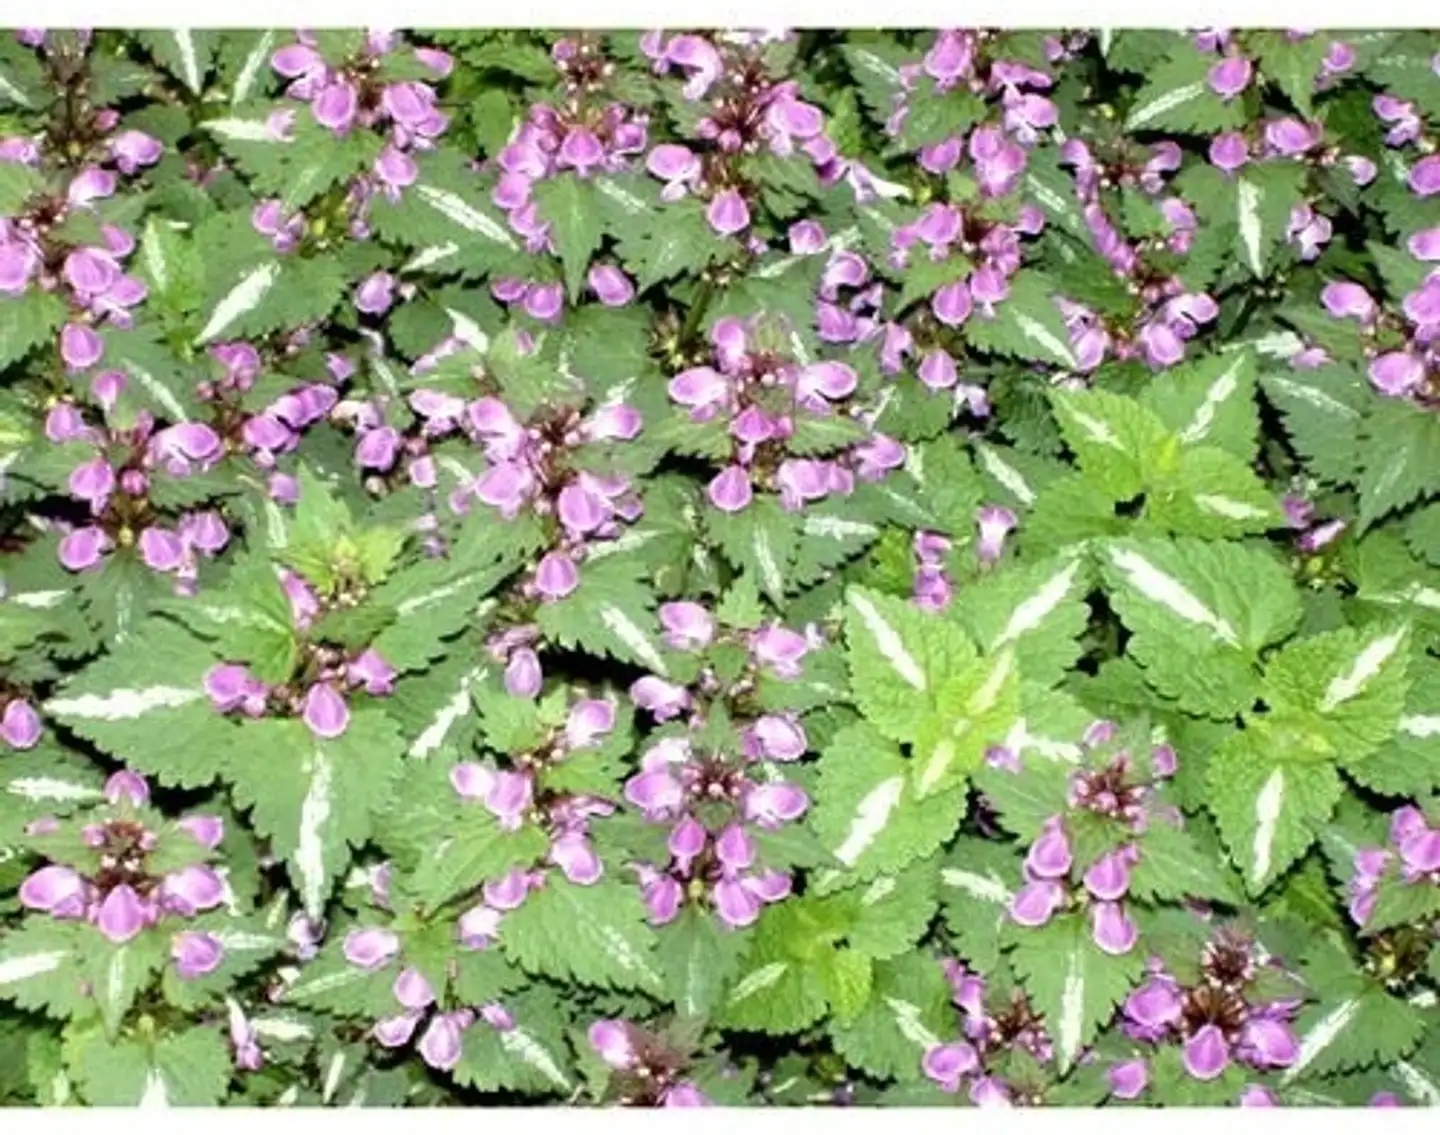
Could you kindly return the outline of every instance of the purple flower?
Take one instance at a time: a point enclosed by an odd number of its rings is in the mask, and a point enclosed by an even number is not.
[[[381,271],[372,274],[363,281],[357,290],[355,298],[355,307],[363,313],[371,315],[382,315],[393,305],[394,299],[395,278],[387,272]]]
[[[976,517],[979,530],[977,554],[982,563],[994,564],[1002,556],[1005,537],[1017,525],[1017,519],[1011,510],[998,506],[988,506],[979,510]]]
[[[1384,394],[1394,397],[1409,395],[1425,383],[1426,372],[1424,361],[1417,355],[1403,351],[1391,351],[1377,357],[1370,363],[1368,374],[1373,385]]]
[[[16,749],[24,750],[32,748],[38,743],[42,733],[42,721],[30,703],[16,696],[5,704],[3,716],[0,716],[0,736],[7,744]]]
[[[163,152],[163,147],[159,140],[138,130],[128,130],[110,139],[110,149],[118,168],[127,175],[135,174],[141,167],[154,165],[158,162]]]
[[[71,371],[82,371],[97,363],[102,356],[104,349],[103,343],[98,334],[88,325],[68,322],[61,332],[60,345],[62,359]]]
[[[1417,162],[1411,169],[1408,178],[1408,186],[1418,197],[1427,197],[1440,193],[1440,154],[1431,154]]]
[[[737,190],[729,189],[721,192],[712,200],[707,210],[707,219],[712,228],[721,235],[733,235],[746,229],[751,221],[749,209],[742,195]]]
[[[1241,93],[1249,85],[1253,72],[1253,67],[1249,60],[1241,56],[1230,56],[1210,68],[1207,77],[1208,84],[1213,91],[1227,101]]]
[[[1119,1099],[1128,1100],[1136,1099],[1145,1091],[1149,1081],[1149,1073],[1147,1063],[1142,1059],[1133,1059],[1115,1064],[1107,1071],[1107,1079],[1112,1095]]]
[[[220,941],[212,935],[204,932],[185,931],[174,936],[171,947],[171,956],[180,977],[189,980],[214,972],[224,960],[224,950]]]
[[[104,552],[112,546],[110,538],[101,528],[91,526],[77,529],[66,535],[59,544],[58,554],[61,564],[70,571],[78,572],[91,569],[98,565]]]
[[[626,305],[634,298],[635,292],[634,284],[622,270],[612,265],[596,264],[589,270],[588,283],[603,305],[610,307],[620,307]]]
[[[400,951],[400,939],[391,931],[379,928],[352,930],[347,936],[343,945],[343,954],[348,962],[363,969],[375,970],[387,965]]]
[[[1209,148],[1209,158],[1212,164],[1226,173],[1231,173],[1245,165],[1249,158],[1248,145],[1243,135],[1237,132],[1231,132],[1218,135],[1213,139]]]
[[[344,733],[349,723],[349,711],[344,699],[329,683],[321,681],[312,685],[306,694],[302,716],[305,723],[314,735],[323,739],[336,739]]]
[[[711,502],[716,508],[729,513],[739,512],[747,508],[753,498],[753,493],[748,472],[742,467],[735,464],[726,468],[711,481],[707,489],[707,494]]]
[[[1203,1026],[1184,1043],[1183,1061],[1186,1071],[1197,1080],[1209,1081],[1221,1075],[1230,1062],[1229,1048],[1220,1029],[1211,1023]]]
[[[120,945],[132,940],[146,928],[148,915],[146,907],[135,890],[129,884],[120,884],[109,891],[100,906],[95,919],[96,926],[113,944]]]

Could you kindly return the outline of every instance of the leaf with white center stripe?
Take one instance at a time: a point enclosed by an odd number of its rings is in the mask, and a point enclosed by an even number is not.
[[[845,634],[854,700],[869,721],[894,739],[908,742],[919,735],[922,715],[932,709],[943,681],[976,659],[976,649],[957,623],[924,612],[902,599],[858,586],[847,590],[844,612]]]
[[[349,867],[352,854],[371,834],[373,817],[388,806],[406,745],[393,722],[378,710],[352,708],[348,728],[338,739],[319,740],[300,719],[263,719],[245,722],[227,763],[225,778],[233,782],[236,801],[249,810],[256,830],[270,840],[275,854],[284,860],[304,909],[316,918],[323,912],[335,879]]]
[[[1164,424],[1155,413],[1131,399],[1102,390],[1056,390],[1051,393],[1052,406],[1065,443],[1075,455],[1088,480],[1116,500],[1126,500],[1141,492],[1153,468],[1167,450],[1176,445]]]
[[[784,603],[787,592],[799,584],[791,572],[799,540],[800,523],[796,514],[783,510],[773,497],[761,497],[739,513],[724,513],[711,507],[706,510],[706,523],[709,534],[726,558],[751,577],[777,606]]]
[[[204,674],[217,661],[205,645],[169,621],[155,619],[137,628],[131,648],[105,656],[82,671],[45,704],[47,714],[136,770],[156,776],[168,785],[197,786],[211,782],[220,769],[235,726],[213,709],[202,685]]]
[[[1169,368],[1162,379],[1145,386],[1139,401],[1155,412],[1167,428],[1177,434],[1183,446],[1217,446],[1246,463],[1254,459],[1259,431],[1259,417],[1255,398],[1256,368],[1254,351],[1246,348],[1210,356]]]
[[[750,947],[720,1009],[717,1023],[724,1027],[779,1035],[798,1032],[827,1016],[831,992],[843,997],[844,981],[827,981],[825,977],[840,978],[848,968],[846,963],[835,964],[837,956],[844,954],[860,957],[852,951],[838,951],[834,944],[843,932],[844,920],[839,911],[826,904],[802,899],[788,901],[766,909],[752,932]]]
[[[963,784],[970,773],[979,767],[989,747],[1001,743],[1020,719],[1020,677],[1013,649],[1007,646],[952,673],[936,695],[936,711],[923,719],[913,745],[915,790],[921,799]]]
[[[1420,798],[1440,787],[1440,664],[1427,656],[1413,658],[1410,665],[1413,679],[1393,734],[1371,755],[1347,766],[1347,773],[1368,787],[1385,795]]]
[[[277,33],[271,29],[253,32],[250,39],[241,41],[239,35],[227,36],[229,51],[222,50],[222,72],[227,78],[233,70],[234,76],[230,97],[231,106],[238,106],[258,92],[270,76],[270,57],[277,43]]]
[[[1299,1041],[1299,1050],[1293,1063],[1280,1075],[1282,1087],[1375,1065],[1388,1068],[1415,1050],[1426,1032],[1426,1016],[1399,997],[1392,996],[1381,984],[1356,973],[1324,985],[1324,1000],[1307,1008],[1293,1027]]]
[[[143,1109],[166,1109],[180,1107],[214,1107],[227,1095],[232,1068],[229,1049],[217,1026],[200,1026],[148,1039],[139,1036],[122,1038],[111,1045],[100,1032],[80,1032],[67,1041],[67,1062],[87,1103],[96,1107],[137,1107]]]
[[[1332,759],[1348,767],[1360,762],[1395,735],[1408,694],[1409,630],[1403,625],[1373,624],[1365,629],[1347,628],[1292,642],[1269,661],[1261,696],[1270,711],[1266,720],[1296,738],[1304,737],[1307,751],[1320,759]]]
[[[1085,563],[1073,556],[1061,556],[1049,560],[1025,563],[982,578],[979,582],[959,592],[952,610],[987,654],[1008,647],[1015,652],[1024,679],[1044,685],[1057,684],[1082,653],[1079,640],[1086,627],[1089,613],[1085,601],[1090,579]]]
[[[415,155],[420,170],[417,181],[395,203],[378,196],[372,202],[371,219],[376,233],[428,259],[441,273],[461,272],[465,277],[517,268],[523,263],[524,245],[497,210],[458,151],[443,149]],[[454,247],[453,254],[438,258],[432,250]]]
[[[830,1020],[828,1028],[838,1050],[851,1066],[860,1068],[879,1078],[910,1082],[922,1079],[922,1058],[927,1049],[951,1038],[955,1011],[950,1001],[951,992],[939,966],[922,953],[909,953],[880,963],[875,967],[873,987],[866,1007],[851,1021]]]
[[[259,915],[230,912],[222,908],[199,916],[187,924],[187,929],[207,933],[220,943],[223,953],[218,967],[204,976],[182,979],[172,966],[164,971],[164,990],[167,1001],[178,1008],[194,1012],[210,1004],[243,977],[253,972],[281,952],[291,948],[282,926],[268,927]]]
[[[1262,482],[1247,463],[1221,448],[1203,446],[1184,450],[1173,467],[1157,473],[1146,486],[1145,519],[1173,534],[1215,540],[1234,538],[1284,525],[1276,494]]]
[[[29,821],[47,816],[64,816],[83,806],[94,804],[102,798],[103,773],[91,762],[58,748],[46,740],[35,748],[25,752],[11,751],[0,762],[0,859],[3,859],[6,840],[18,834]]]
[[[467,739],[473,737],[478,722],[473,712],[472,693],[491,671],[489,666],[476,664],[462,652],[429,670],[426,682],[410,683],[397,689],[394,704],[386,707],[401,725],[408,742],[407,759],[424,760],[445,753],[457,754],[464,752]]]
[[[978,972],[985,972],[998,963],[1000,954],[1000,934],[1008,916],[1008,908],[1014,892],[1023,882],[1017,855],[1012,847],[963,835],[957,840],[940,868],[938,892],[945,923],[954,937],[956,949]]]
[[[80,963],[80,972],[91,989],[107,1034],[117,1036],[123,1020],[153,976],[166,963],[168,956],[168,940],[164,935],[150,930],[122,945],[113,944],[95,932],[85,944]]]
[[[14,1001],[19,1008],[40,1012],[59,1019],[82,1013],[94,1014],[94,1003],[81,992],[80,966],[87,937],[100,937],[93,928],[83,923],[57,922],[45,917],[33,917],[0,936],[0,1000]]]
[[[1254,275],[1259,277],[1264,275],[1266,248],[1262,231],[1263,223],[1260,212],[1265,190],[1249,178],[1241,176],[1236,185],[1237,228],[1245,260]]]
[[[1373,396],[1368,378],[1354,365],[1333,363],[1318,368],[1302,370],[1287,368],[1266,373],[1261,380],[1267,398],[1280,411],[1285,431],[1296,452],[1303,458],[1307,470],[1328,483],[1348,483],[1357,470],[1359,431],[1364,411]]]
[[[1009,293],[1004,301],[996,305],[993,316],[987,318],[978,314],[963,325],[966,338],[974,346],[1026,360],[1073,370],[1078,364],[1070,345],[1068,329],[1052,294],[1057,291],[1046,278],[1037,272],[1023,269],[1009,279]]]
[[[537,988],[505,999],[505,1008],[515,1022],[513,1028],[498,1030],[481,1021],[465,1031],[461,1061],[454,1073],[456,1081],[483,1091],[514,1091],[552,1095],[569,1093],[575,1085],[575,1074],[565,1037],[566,1016],[553,994]]]
[[[201,346],[221,337],[229,329],[259,307],[279,279],[281,268],[278,261],[268,261],[245,270],[237,281],[219,300],[209,314],[194,344]]]
[[[846,939],[851,948],[874,959],[888,959],[907,952],[922,938],[932,922],[937,906],[936,888],[938,856],[916,861],[897,873],[888,873],[867,881],[857,882],[845,872],[827,872],[811,875],[810,890],[843,908],[848,920]]]
[[[1239,124],[1245,119],[1241,100],[1224,101],[1212,91],[1206,81],[1208,70],[1213,64],[1213,58],[1182,38],[1164,60],[1145,68],[1146,83],[1131,103],[1125,121],[1126,131],[1188,131],[1209,136]]]
[[[1220,834],[1250,893],[1257,896],[1309,849],[1321,827],[1328,822],[1343,791],[1339,777],[1329,763],[1283,763],[1284,745],[1263,729],[1251,729],[1232,735],[1213,756],[1208,771],[1206,803],[1218,823]]]
[[[930,854],[953,834],[966,809],[966,791],[962,784],[936,791],[922,800],[913,783],[913,763],[900,755],[896,747],[869,724],[859,723],[839,731],[824,750],[812,818],[813,827],[825,847],[860,881],[885,873],[897,872],[915,860]]]
[[[423,559],[394,574],[372,593],[373,603],[394,609],[397,618],[377,636],[372,646],[394,667],[404,672],[424,669],[435,659],[448,652],[456,635],[475,622],[478,603],[518,568],[541,543],[542,536],[533,518],[525,517],[500,527],[480,526],[466,530],[445,559]]]
[[[707,1018],[719,1004],[728,986],[738,973],[742,957],[749,944],[749,934],[725,928],[710,911],[693,904],[686,904],[677,919],[657,930],[657,960],[665,980],[665,991],[683,1018]]]
[[[664,676],[668,667],[652,610],[654,598],[646,586],[634,577],[639,566],[633,557],[612,557],[581,567],[579,587],[565,598],[540,606],[536,619],[545,634],[565,647],[579,647],[592,653],[630,661]]]
[[[663,982],[655,955],[655,934],[645,922],[645,909],[635,888],[609,877],[589,886],[579,886],[555,875],[543,889],[532,893],[518,909],[506,915],[499,937],[506,956],[529,972],[558,980],[623,989],[638,989],[658,992]]]
[[[1015,943],[1009,957],[1034,1009],[1043,1016],[1053,1045],[1057,1070],[1063,1075],[1074,1065],[1083,1049],[1092,1042],[1110,1018],[1116,1005],[1129,993],[1144,972],[1144,951],[1136,949],[1118,957],[1101,950],[1093,941],[1090,919],[1081,912],[1052,918],[1046,925],[1035,928],[1012,927],[1007,936]]]
[[[1232,544],[1217,544],[1188,539],[1113,540],[1100,554],[1101,570],[1107,582],[1110,603],[1132,634],[1126,653],[1142,666],[1152,686],[1191,712],[1229,717],[1253,704],[1256,659],[1261,648],[1289,634],[1301,617],[1299,598],[1288,571],[1264,550]]]
[[[216,32],[176,28],[164,31],[145,31],[137,33],[137,37],[163,67],[179,80],[192,95],[199,95],[204,91],[205,83],[220,38]]]

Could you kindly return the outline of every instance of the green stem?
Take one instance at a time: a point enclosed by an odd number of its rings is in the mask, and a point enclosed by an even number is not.
[[[713,293],[713,282],[709,279],[702,279],[695,298],[688,312],[680,333],[679,340],[682,346],[690,341],[698,329]]]

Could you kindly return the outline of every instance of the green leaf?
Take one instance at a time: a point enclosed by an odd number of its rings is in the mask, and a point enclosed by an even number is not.
[[[1266,373],[1261,379],[1265,393],[1281,412],[1285,431],[1296,451],[1315,475],[1330,483],[1349,483],[1354,477],[1359,461],[1359,429],[1365,408],[1371,399],[1366,381],[1352,365],[1333,363],[1317,369]]]
[[[962,86],[945,92],[935,91],[909,105],[900,136],[900,144],[907,152],[938,144],[953,136],[965,134],[984,113],[984,104],[974,93]]]
[[[1136,96],[1125,119],[1125,130],[1130,131],[1176,131],[1209,135],[1240,125],[1244,119],[1243,99],[1224,101],[1210,89],[1206,82],[1207,72],[1216,59],[1186,43],[1173,50],[1164,62],[1146,69],[1148,77],[1145,85]]]
[[[1334,983],[1326,983],[1324,1000],[1305,1009],[1294,1027],[1301,1046],[1295,1061],[1280,1076],[1281,1085],[1375,1065],[1388,1066],[1410,1054],[1422,1041],[1428,1021],[1412,1004],[1391,995],[1380,985],[1360,975]]]
[[[636,663],[663,677],[669,673],[656,630],[657,622],[652,612],[655,600],[646,585],[633,578],[638,565],[628,556],[589,561],[581,572],[579,588],[563,599],[541,605],[535,619],[548,637],[566,648],[579,647],[591,653]]]
[[[1070,345],[1064,318],[1054,299],[1055,287],[1038,272],[1023,269],[1009,280],[1010,295],[996,307],[993,318],[978,312],[967,321],[964,328],[967,341],[981,349],[1069,370],[1077,369],[1078,364]]]
[[[719,1004],[727,986],[739,972],[741,960],[750,941],[747,934],[724,927],[708,912],[692,904],[687,904],[677,919],[657,932],[658,945],[657,958],[664,975],[666,991],[682,1017],[707,1018]]]
[[[498,1030],[482,1020],[465,1031],[461,1061],[453,1073],[457,1082],[488,1092],[505,1090],[548,1095],[570,1093],[574,1087],[574,1075],[565,1038],[566,1019],[554,995],[536,988],[506,1000],[506,1009],[514,1019],[513,1027]]]
[[[912,764],[900,755],[895,746],[867,722],[843,728],[827,746],[820,763],[820,779],[811,823],[825,847],[861,881],[900,870],[910,863],[931,854],[953,834],[966,810],[966,789],[962,784],[921,798],[911,780]]]
[[[1268,663],[1261,695],[1269,710],[1264,720],[1275,728],[1306,738],[1305,750],[1320,752],[1348,767],[1359,761],[1395,735],[1408,689],[1409,638],[1407,628],[1377,625],[1363,632],[1351,627],[1290,643]]]
[[[820,967],[831,961],[839,928],[825,923],[814,906],[798,899],[767,908],[752,934],[752,945],[726,998],[719,1021],[724,1027],[780,1035],[798,1032],[825,1016],[828,992],[836,985],[833,969],[823,978]]]
[[[1232,859],[1241,870],[1249,893],[1258,895],[1310,847],[1322,825],[1329,820],[1342,793],[1342,784],[1331,765],[1312,763],[1290,764],[1271,752],[1262,735],[1252,730],[1232,735],[1212,756],[1208,771],[1208,804]]]
[[[563,264],[568,292],[572,303],[579,298],[591,257],[601,244],[602,230],[599,210],[593,185],[570,172],[546,179],[535,185],[534,197],[540,208],[541,217],[550,224],[557,250]]]
[[[349,724],[342,736],[329,741],[314,736],[303,722],[295,719],[265,719],[245,722],[227,763],[227,778],[233,782],[237,804],[251,810],[255,830],[270,839],[275,854],[284,860],[306,911],[314,918],[322,914],[334,880],[348,868],[353,850],[369,839],[374,816],[387,807],[405,746],[394,724],[377,709],[352,709]]]
[[[1286,160],[1248,164],[1235,178],[1233,195],[1239,256],[1256,278],[1264,278],[1277,249],[1284,243],[1292,208],[1304,200],[1305,170],[1300,164]]]
[[[910,953],[876,964],[869,1000],[860,1013],[848,1021],[832,1020],[828,1027],[837,1050],[851,1064],[879,1078],[915,1081],[921,1078],[921,1060],[926,1050],[940,1043],[953,1027],[954,1010],[950,1003],[950,991],[938,964],[922,954]]]
[[[1406,697],[1403,711],[1392,735],[1372,755],[1345,770],[1354,778],[1374,791],[1393,796],[1420,797],[1440,786],[1440,665],[1427,658],[1412,664],[1415,679]]]
[[[1186,830],[1168,822],[1152,820],[1141,841],[1140,861],[1133,870],[1130,893],[1142,901],[1171,902],[1192,899],[1235,902],[1237,898],[1231,885],[1214,863],[1214,851],[1209,847],[1201,848]]]
[[[1179,447],[1158,415],[1131,399],[1105,391],[1092,390],[1054,391],[1051,396],[1056,418],[1067,446],[1073,451],[1088,480],[1114,500],[1126,500],[1141,493],[1153,471]]]
[[[920,733],[922,714],[932,709],[941,683],[975,661],[976,649],[957,624],[928,615],[906,601],[858,586],[847,590],[844,616],[847,653],[856,703],[869,721],[887,735],[902,741],[913,741]]]
[[[1012,848],[993,842],[961,835],[939,871],[938,891],[945,923],[953,937],[956,951],[977,971],[988,972],[999,963],[1001,933],[1008,920],[1008,909],[1015,889],[1022,880],[1019,861]]]
[[[1298,623],[1301,612],[1298,596],[1288,573],[1267,552],[1234,544],[1208,544],[1188,539],[1113,541],[1102,555],[1102,571],[1110,585],[1109,600],[1133,635],[1126,651],[1145,668],[1146,677],[1157,690],[1193,712],[1229,717],[1252,704],[1255,658],[1264,646],[1286,635]]]
[[[967,776],[980,766],[988,747],[1001,743],[1009,735],[1020,718],[1020,680],[1013,651],[1007,647],[953,672],[936,694],[935,711],[922,718],[914,745],[914,786],[921,799],[963,785]]]
[[[783,605],[786,595],[795,585],[792,569],[800,535],[796,514],[783,510],[774,497],[761,497],[739,513],[725,513],[713,508],[706,509],[706,524],[712,539],[729,560],[762,586],[765,594],[777,605]]]
[[[215,711],[203,689],[203,676],[216,659],[202,643],[168,621],[155,619],[141,626],[128,650],[104,657],[86,668],[45,704],[46,712],[83,737],[135,769],[169,784],[195,788],[210,783],[221,771],[235,726]]]
[[[850,947],[875,959],[887,959],[905,953],[925,934],[937,908],[936,888],[937,864],[932,858],[911,865],[898,874],[881,876],[868,883],[835,894],[835,901],[845,905],[853,917],[845,934]]]
[[[231,1074],[231,1060],[226,1044],[216,1028],[202,1026],[148,1040],[130,1037],[109,1045],[100,1033],[79,1033],[68,1046],[67,1061],[87,1102],[95,1107],[214,1107],[226,1097]]]
[[[1372,409],[1361,428],[1358,455],[1359,465],[1360,519],[1362,530],[1392,512],[1440,489],[1440,419],[1399,399],[1382,399]]]
[[[0,368],[8,367],[22,359],[38,346],[53,339],[66,317],[65,303],[55,294],[36,288],[29,288],[19,297],[7,296],[0,300]]]
[[[677,276],[698,274],[734,244],[730,238],[722,238],[710,228],[702,203],[689,197],[678,202],[657,207],[640,203],[640,213],[627,215],[626,223],[618,230],[618,252],[625,266],[635,275],[637,290],[641,292]]]
[[[484,881],[502,876],[513,867],[530,866],[543,857],[549,844],[540,828],[527,825],[514,832],[505,831],[492,816],[477,807],[462,808],[450,835],[435,846],[406,879],[405,891],[417,901],[432,909],[452,898],[479,887]]]
[[[1090,578],[1083,562],[1075,556],[1061,556],[1036,562],[1023,563],[983,578],[956,596],[955,614],[988,655],[1008,647],[1015,651],[1023,678],[1044,685],[1056,685],[1083,653],[1079,639],[1086,629],[1089,613],[1085,600]]]
[[[1152,380],[1142,393],[1141,404],[1151,409],[1170,431],[1176,434],[1184,446],[1216,446],[1248,464],[1255,457],[1259,431],[1259,417],[1255,401],[1256,363],[1253,351],[1244,348],[1177,365]]]
[[[1062,1075],[1074,1066],[1082,1050],[1091,1043],[1111,1017],[1115,1007],[1138,982],[1144,971],[1144,951],[1137,949],[1118,957],[1102,951],[1093,941],[1089,920],[1082,913],[1058,916],[1040,928],[1015,930],[1010,958],[1034,1008],[1044,1016],[1053,1045],[1056,1064]]]
[[[608,879],[590,886],[580,886],[553,876],[544,888],[531,894],[519,908],[505,916],[500,941],[509,957],[530,972],[558,979],[615,988],[658,990],[663,982],[654,957],[655,935],[645,922],[645,910],[635,888]]]
[[[54,921],[46,917],[32,917],[0,938],[0,998],[13,999],[21,1009],[40,1011],[56,1019],[94,1014],[96,1004],[84,988],[81,967],[93,944],[89,938],[102,938],[94,928],[84,923]]]
[[[1211,539],[1233,538],[1279,526],[1283,520],[1275,495],[1245,463],[1219,448],[1202,447],[1182,452],[1175,470],[1154,478],[1146,494],[1145,518],[1168,532]]]

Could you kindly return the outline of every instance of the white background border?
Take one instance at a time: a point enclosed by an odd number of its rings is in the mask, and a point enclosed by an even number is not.
[[[1032,0],[906,0],[904,4],[839,0],[532,0],[502,4],[433,0],[379,3],[372,0],[254,0],[200,5],[182,0],[28,0],[0,0],[0,29],[33,24],[127,28],[293,26],[298,15],[306,26],[435,27],[487,26],[574,27],[923,27],[945,25],[1032,27],[1156,27],[1181,19],[1188,27],[1233,26],[1332,28],[1424,27],[1440,18],[1440,3],[1399,0],[1287,0],[1281,2],[1241,0],[1163,5],[1135,0],[1069,4]],[[226,1109],[142,1113],[101,1109],[0,1110],[0,1135],[326,1135],[342,1131],[349,1135],[632,1135],[826,1135],[991,1135],[1284,1135],[1290,1131],[1313,1135],[1358,1131],[1400,1135],[1440,1135],[1440,1116],[1435,1109],[1263,1110],[1108,1109],[1019,1111],[854,1109],[697,1110],[644,1112],[548,1109],[445,1109],[416,1114],[413,1109],[316,1110]]]

